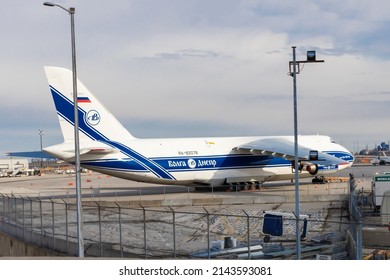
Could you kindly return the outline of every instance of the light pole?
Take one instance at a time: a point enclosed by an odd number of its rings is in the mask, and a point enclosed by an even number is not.
[[[73,87],[74,116],[74,129],[75,151],[75,170],[76,174],[75,179],[76,189],[77,211],[77,225],[78,247],[78,257],[84,257],[84,244],[83,233],[82,206],[81,185],[80,170],[81,172],[80,163],[79,131],[78,111],[77,90],[77,83],[76,60],[75,37],[74,18],[75,8],[71,6],[68,10],[60,5],[50,2],[44,2],[43,5],[51,7],[58,7],[64,10],[69,13],[71,21],[71,34],[72,56]]]
[[[294,110],[294,161],[295,183],[295,206],[296,228],[296,248],[297,260],[301,259],[301,250],[300,229],[299,225],[300,215],[300,208],[299,185],[299,173],[298,148],[298,131],[297,108],[297,94],[296,75],[300,73],[300,63],[313,63],[324,62],[324,60],[316,60],[316,55],[315,51],[307,51],[307,60],[301,61],[296,61],[296,46],[292,46],[293,52],[293,61],[289,61],[289,73],[293,78],[293,88]],[[291,72],[291,67],[293,68]]]
[[[43,135],[43,130],[41,129],[39,129],[40,143],[40,152],[42,152],[43,145],[42,140],[42,138],[44,134]],[[43,167],[43,158],[41,157],[40,162],[40,166],[42,170]]]

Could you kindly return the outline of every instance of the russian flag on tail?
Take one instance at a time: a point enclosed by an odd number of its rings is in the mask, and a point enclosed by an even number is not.
[[[78,97],[77,99],[78,103],[91,103],[90,99],[87,97]]]

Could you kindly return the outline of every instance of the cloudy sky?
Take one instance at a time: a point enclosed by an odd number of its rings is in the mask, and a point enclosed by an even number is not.
[[[305,60],[307,50],[317,50],[317,59],[324,59],[326,63],[306,64],[297,79],[299,134],[326,134],[353,151],[389,141],[390,61],[390,1],[381,0],[365,1],[307,0],[285,1],[263,0],[78,0],[57,0],[58,5],[76,8],[75,21],[78,77],[118,118],[133,135],[140,138],[155,137],[293,135],[293,80],[288,74],[288,64],[292,57],[292,46],[297,46],[297,60]],[[45,65],[71,68],[70,16],[58,7],[42,6],[43,1],[31,0],[8,1],[0,0],[2,15],[0,19],[1,40],[0,55],[0,99],[1,109],[0,152],[38,150],[40,146],[38,130],[44,129],[43,146],[53,145],[63,141],[43,68]]]

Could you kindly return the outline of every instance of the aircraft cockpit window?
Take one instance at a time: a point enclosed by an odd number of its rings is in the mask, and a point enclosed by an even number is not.
[[[336,143],[331,137],[330,140],[331,143]]]

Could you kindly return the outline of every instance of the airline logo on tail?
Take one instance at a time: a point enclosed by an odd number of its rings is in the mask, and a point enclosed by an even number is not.
[[[100,121],[100,114],[95,110],[90,110],[86,115],[86,122],[91,125],[94,126],[98,125]]]

